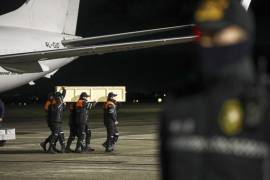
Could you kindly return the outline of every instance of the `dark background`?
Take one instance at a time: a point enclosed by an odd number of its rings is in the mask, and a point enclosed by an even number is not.
[[[53,90],[54,86],[59,85],[73,85],[96,86],[110,85],[115,86],[122,85],[127,86],[128,95],[135,95],[146,96],[158,93],[166,93],[172,89],[184,87],[191,82],[198,79],[198,75],[196,66],[195,45],[191,43],[178,45],[127,52],[83,57],[76,61],[62,68],[50,79],[41,79],[37,81],[35,86],[31,86],[27,85],[2,94],[5,97],[16,95],[25,96],[35,95],[45,97],[47,93]],[[179,25],[193,23],[193,12],[196,7],[198,0],[187,0],[183,1],[179,0],[81,0],[77,31],[77,35],[85,37],[154,28]],[[262,56],[268,57],[270,54],[268,53],[270,36],[270,29],[268,21],[269,13],[266,2],[253,0],[251,5],[251,9],[255,15],[257,36],[254,54],[255,59]],[[6,0],[0,2],[0,10],[2,14],[17,8],[25,2],[25,0]],[[179,32],[178,35],[187,35],[191,34],[190,28]]]

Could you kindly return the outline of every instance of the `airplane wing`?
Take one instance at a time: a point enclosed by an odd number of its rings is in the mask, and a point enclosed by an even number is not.
[[[96,45],[100,43],[113,42],[111,41],[121,40],[129,38],[142,36],[155,34],[157,33],[161,33],[170,31],[177,30],[190,27],[191,28],[195,26],[195,24],[189,24],[187,25],[175,26],[163,28],[152,29],[139,31],[135,31],[131,32],[123,33],[108,35],[99,36],[86,38],[80,38],[67,40],[63,40],[62,43],[64,46],[69,47],[87,46],[92,45]]]
[[[88,55],[103,54],[117,52],[134,50],[160,46],[191,42],[195,40],[196,36],[187,36],[185,37],[167,38],[154,40],[138,41],[122,43],[118,43],[98,45],[94,45],[83,47],[76,47],[66,48],[54,50],[44,51],[40,51],[25,53],[14,54],[4,55],[0,56],[0,66],[10,71],[18,73],[34,72],[38,72],[42,71],[41,67],[37,68],[38,62],[53,59],[57,59],[62,58],[84,56]]]

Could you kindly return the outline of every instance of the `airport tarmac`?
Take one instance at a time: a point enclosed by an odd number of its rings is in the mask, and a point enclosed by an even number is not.
[[[105,140],[105,129],[103,124],[101,107],[97,107],[91,114],[92,139],[91,143],[95,151],[90,153],[80,154],[76,153],[50,154],[44,153],[39,145],[49,134],[45,121],[44,113],[41,106],[21,107],[22,108],[12,107],[7,107],[7,112],[6,125],[10,128],[16,128],[16,140],[8,142],[4,147],[0,147],[0,179],[76,179],[107,180],[158,180],[160,175],[159,164],[159,144],[157,139],[158,131],[158,114],[162,107],[158,105],[123,105],[119,113],[119,122],[120,138],[118,143],[114,152],[105,154],[104,149],[101,145]],[[67,125],[67,116],[66,114],[64,130],[66,140],[70,132]]]

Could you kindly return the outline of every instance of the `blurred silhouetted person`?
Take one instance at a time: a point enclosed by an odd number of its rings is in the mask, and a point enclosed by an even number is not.
[[[265,86],[258,81],[255,73],[254,66],[250,58],[252,51],[254,29],[252,16],[247,13],[237,0],[203,0],[199,6],[195,13],[195,20],[201,34],[198,44],[198,52],[199,56],[198,61],[201,69],[202,79],[201,87],[184,97],[177,96],[177,92],[172,93],[168,99],[161,120],[161,162],[163,179],[170,180],[262,180],[269,179],[270,166],[269,161],[269,149],[270,127],[268,98]]]

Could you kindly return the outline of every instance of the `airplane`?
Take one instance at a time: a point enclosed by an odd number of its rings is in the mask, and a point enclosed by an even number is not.
[[[189,36],[139,41],[111,43],[112,41],[135,37],[174,30],[196,26],[193,24],[138,31],[108,35],[84,38],[76,35],[76,30],[79,8],[80,0],[26,0],[24,4],[16,10],[0,16],[0,93],[9,90],[13,89],[26,84],[34,85],[34,81],[43,77],[49,78],[57,72],[62,67],[72,62],[80,56],[92,55],[134,50],[146,48],[190,42],[194,41],[197,36],[193,34]],[[251,0],[242,0],[242,3],[247,10]]]
[[[194,40],[194,36],[181,37],[161,39],[119,43],[107,43],[114,41],[134,37],[184,28],[191,25],[178,26],[117,34],[100,36],[87,38],[83,38],[75,35],[79,9],[80,0],[28,0],[20,7],[14,11],[0,16],[0,93],[29,83],[33,85],[35,80],[44,77],[50,78],[53,75],[62,67],[75,60],[80,56],[109,53],[139,49],[173,44],[192,41]]]

